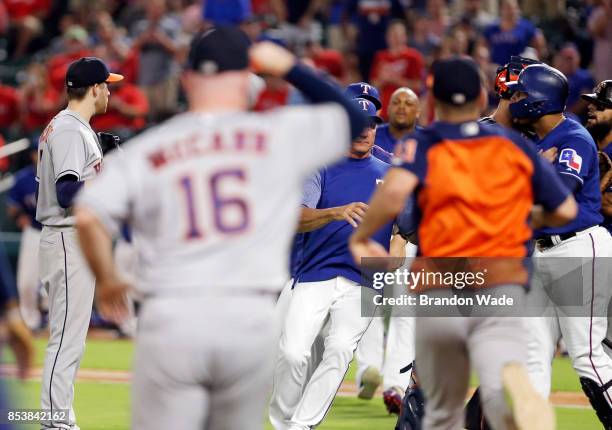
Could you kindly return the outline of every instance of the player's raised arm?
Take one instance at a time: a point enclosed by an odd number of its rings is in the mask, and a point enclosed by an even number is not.
[[[314,103],[324,103],[328,102],[340,104],[348,116],[351,140],[355,139],[363,130],[367,123],[367,118],[357,106],[344,96],[340,90],[335,87],[329,82],[316,75],[311,69],[298,63],[294,55],[287,50],[271,42],[260,42],[251,47],[249,54],[252,68],[257,72],[264,73],[284,78],[298,89],[310,100]]]

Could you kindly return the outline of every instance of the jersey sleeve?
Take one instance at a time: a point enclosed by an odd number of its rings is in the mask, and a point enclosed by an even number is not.
[[[554,165],[559,174],[567,175],[578,181],[581,187],[590,173],[591,166],[596,155],[595,148],[587,141],[574,135],[569,135],[561,144],[558,148],[558,155]]]
[[[95,213],[98,218],[110,233],[115,236],[119,234],[122,226],[129,218],[133,200],[134,200],[136,184],[134,182],[134,175],[129,174],[135,170],[133,163],[128,163],[125,153],[116,152],[109,156],[105,162],[101,174],[85,186],[77,197],[76,206],[86,207]]]
[[[69,175],[75,175],[80,182],[81,176],[86,165],[87,156],[85,143],[81,134],[77,131],[66,130],[58,133],[49,139],[48,144],[53,166],[54,180],[56,183],[62,176]]]
[[[304,183],[302,201],[302,206],[313,209],[316,208],[320,199],[322,191],[322,187],[321,172],[316,172],[316,173],[308,177]]]
[[[333,103],[327,103],[318,105],[284,108],[283,114],[274,120],[286,131],[284,145],[291,145],[290,150],[293,160],[288,160],[304,174],[310,173],[318,168],[337,160],[348,151],[350,139],[350,128],[348,115],[340,105]]]

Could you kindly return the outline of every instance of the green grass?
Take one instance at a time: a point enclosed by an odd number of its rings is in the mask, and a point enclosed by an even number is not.
[[[79,425],[84,429],[91,430],[125,430],[129,428],[129,386],[125,384],[81,382],[76,385],[75,396],[75,408]],[[318,429],[323,430],[346,430],[350,429],[369,430],[391,430],[394,426],[396,417],[387,414],[381,399],[366,401],[351,397],[339,397],[335,401],[327,417]],[[557,408],[558,430],[597,430],[601,428],[593,411],[588,409]],[[22,400],[20,407],[38,408],[39,383],[33,382],[23,383],[11,382],[12,393],[18,393]],[[266,423],[265,430],[274,430],[270,424]]]
[[[95,430],[127,430],[129,426],[130,408],[129,385],[125,384],[78,382],[75,388],[75,400],[74,407],[77,418],[77,422],[82,429]],[[31,382],[22,383],[11,380],[9,388],[13,396],[20,399],[16,405],[20,408],[39,408],[40,383],[31,381]],[[23,426],[24,430],[33,428],[31,426]]]
[[[79,425],[86,430],[124,430],[129,428],[129,384],[78,382],[75,391],[75,408]],[[377,430],[392,429],[396,418],[387,414],[381,399],[363,401],[353,397],[339,397],[335,401],[328,415],[319,429],[324,430],[342,430],[346,429]],[[130,370],[134,345],[130,341],[118,340],[89,340],[82,363],[83,368],[118,370]],[[601,427],[593,411],[589,409],[557,408],[558,430],[599,430]],[[581,391],[579,381],[567,358],[559,358],[554,361],[552,387],[553,391]],[[36,382],[21,383],[14,381],[10,381],[10,388],[13,394],[20,399],[16,404],[20,407],[38,408],[40,384]],[[36,342],[36,366],[42,365],[46,340],[39,338]],[[352,365],[347,374],[347,379],[354,380],[356,366]],[[13,358],[7,354],[2,361],[11,362]],[[271,424],[266,423],[266,430],[272,430]]]
[[[86,350],[81,364],[81,368],[112,370],[130,370],[132,362],[133,350],[133,343],[128,340],[88,340],[86,344]],[[45,350],[47,343],[47,339],[35,339],[35,367],[43,367]],[[8,363],[14,362],[13,358],[8,352],[4,358],[0,361]]]

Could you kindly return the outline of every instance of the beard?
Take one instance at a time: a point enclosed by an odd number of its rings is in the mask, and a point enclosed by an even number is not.
[[[397,130],[409,130],[413,128],[414,128],[416,122],[416,118],[414,121],[410,122],[395,122],[391,125]]]
[[[612,129],[612,121],[605,121],[603,122],[599,122],[592,125],[587,125],[587,129],[597,144],[601,141],[609,134]]]

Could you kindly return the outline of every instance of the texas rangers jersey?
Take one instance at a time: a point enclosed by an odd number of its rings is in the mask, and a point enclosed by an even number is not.
[[[306,183],[302,206],[319,209],[342,206],[354,202],[368,202],[390,166],[373,156],[362,159],[347,158],[343,161],[324,168],[312,176]],[[299,282],[312,282],[328,280],[341,276],[358,283],[362,282],[361,271],[348,250],[348,240],[354,229],[346,220],[333,221],[318,229],[304,234],[302,260],[296,275]],[[373,238],[388,250],[392,231],[393,224],[389,223],[374,234]]]
[[[113,153],[106,159],[102,174],[80,194],[77,203],[93,210],[110,231],[116,232],[123,221],[127,221],[139,246],[139,290],[145,294],[183,294],[216,293],[219,289],[234,290],[249,289],[279,291],[288,278],[289,249],[297,225],[302,185],[307,175],[322,165],[333,161],[347,151],[350,138],[348,116],[338,104],[288,107],[263,113],[236,113],[210,114],[191,112],[181,114],[124,144],[124,153]]]
[[[101,168],[102,156],[102,151],[95,133],[89,124],[77,112],[66,109],[57,114],[43,132],[40,138],[38,147],[39,157],[36,178],[39,185],[36,213],[36,220],[44,225],[58,227],[73,226],[75,221],[71,208],[65,209],[59,205],[56,192],[56,182],[65,175],[75,175],[79,181],[86,181],[94,178]]]
[[[574,196],[578,205],[578,216],[571,222],[561,227],[553,228],[546,228],[539,230],[535,233],[535,238],[551,235],[580,231],[602,223],[603,217],[600,212],[601,208],[601,195],[599,187],[599,170],[596,144],[585,128],[571,118],[566,118],[537,144],[539,150],[545,151],[553,147],[557,147],[558,155],[553,164],[559,174],[578,182],[577,187],[574,192]]]

